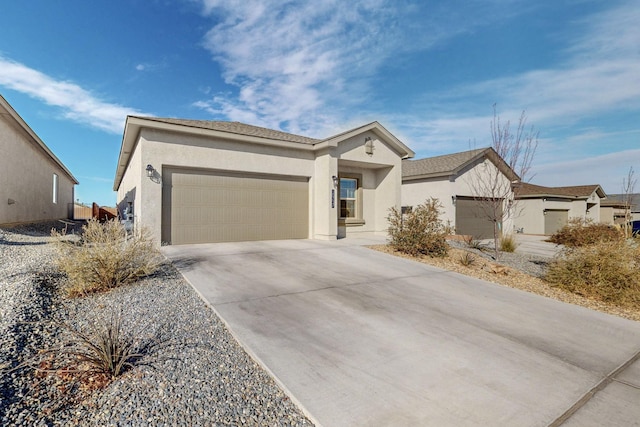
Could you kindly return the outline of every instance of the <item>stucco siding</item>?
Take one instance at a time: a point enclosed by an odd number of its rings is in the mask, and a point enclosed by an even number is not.
[[[388,227],[387,217],[392,207],[400,208],[401,199],[401,158],[396,151],[374,133],[370,131],[358,135],[341,142],[335,150],[335,156],[338,160],[339,173],[356,174],[362,175],[362,208],[364,224],[353,226],[346,226],[345,231],[347,235],[354,235],[359,233],[386,234]],[[373,154],[366,154],[364,141],[370,137],[374,147]]]
[[[457,176],[432,178],[417,180],[405,180],[402,185],[402,206],[416,206],[423,203],[431,197],[438,199],[442,205],[442,211],[441,220],[455,228],[456,210],[455,201],[451,198],[455,196],[476,197],[487,197],[491,195],[488,191],[478,191],[479,186],[475,184],[478,179],[493,179],[497,175],[501,188],[510,188],[510,182],[507,177],[500,173],[492,162],[486,159],[461,171]],[[514,226],[513,219],[513,210],[509,210],[508,199],[513,199],[513,193],[510,191],[503,207],[505,214],[503,221],[503,232],[511,232]]]
[[[225,171],[275,174],[304,177],[309,177],[314,174],[312,154],[279,147],[268,147],[187,135],[144,129],[141,133],[137,146],[118,192],[120,202],[127,192],[135,188],[135,200],[134,209],[137,223],[148,228],[157,242],[161,240],[162,184],[163,167],[171,167],[198,168]],[[153,179],[147,178],[145,170],[147,164],[151,164],[155,171]]]
[[[0,181],[2,185],[0,189],[0,224],[41,221],[46,220],[68,218],[74,198],[74,182],[30,137],[24,130],[7,120],[5,114],[0,114],[0,149],[2,153],[0,160]],[[53,174],[58,175],[57,196],[57,204],[53,200]]]

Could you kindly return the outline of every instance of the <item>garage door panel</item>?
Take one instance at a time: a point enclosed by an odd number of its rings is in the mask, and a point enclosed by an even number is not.
[[[259,176],[251,175],[229,174],[213,171],[174,169],[165,169],[163,191],[163,241],[175,244],[235,241],[308,238],[309,204],[308,179],[263,175]]]
[[[482,201],[471,198],[466,198],[458,196],[456,199],[456,223],[455,221],[456,234],[463,235],[470,235],[477,239],[485,239],[493,237],[494,229],[494,223],[489,218],[482,206]]]

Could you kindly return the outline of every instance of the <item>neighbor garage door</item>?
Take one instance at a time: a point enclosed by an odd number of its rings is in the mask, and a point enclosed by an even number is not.
[[[163,176],[162,238],[165,243],[176,244],[262,240],[308,238],[309,207],[308,179],[271,175],[239,174],[226,172],[179,169],[164,169]]]
[[[470,235],[477,239],[482,239],[493,238],[494,230],[493,222],[489,220],[488,216],[482,208],[481,201],[463,197],[457,196],[455,201],[456,215],[456,223],[455,221],[456,234],[463,235]]]
[[[568,210],[545,210],[544,213],[545,219],[545,235],[551,235],[555,233],[563,227],[568,224]]]

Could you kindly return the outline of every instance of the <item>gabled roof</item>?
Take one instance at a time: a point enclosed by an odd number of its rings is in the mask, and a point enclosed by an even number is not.
[[[605,198],[606,196],[603,189],[597,184],[577,186],[553,187],[548,187],[536,185],[528,183],[523,183],[515,190],[516,198],[531,198],[554,197],[580,199],[585,199],[591,196],[594,192],[601,198]]]
[[[413,157],[415,153],[377,122],[373,122],[338,134],[324,139],[317,139],[237,122],[194,120],[132,116],[128,116],[126,120],[113,189],[117,191],[133,151],[137,143],[140,130],[146,128],[214,137],[240,142],[283,147],[301,150],[315,151],[327,147],[335,147],[342,141],[364,132],[370,131],[383,138],[397,151],[401,158]]]
[[[308,144],[314,144],[320,142],[320,140],[266,128],[246,124],[239,122],[217,121],[195,120],[168,118],[144,117],[131,116],[131,117],[145,120],[178,125],[195,128],[213,130],[231,133],[240,135],[261,137],[270,139]]]
[[[630,202],[631,211],[636,212],[640,212],[640,193],[633,193],[628,195],[624,194],[608,194],[605,200],[601,201],[601,206],[619,206],[623,207],[626,206],[626,201]]]
[[[30,141],[36,148],[39,151],[59,168],[75,184],[80,184],[77,180],[58,158],[53,153],[46,145],[28,125],[6,100],[1,94],[0,97],[0,117],[13,122],[13,124],[18,126],[27,136]]]
[[[510,181],[518,181],[519,177],[491,147],[444,155],[416,160],[404,160],[402,163],[402,173],[403,181],[407,181],[426,178],[445,177],[455,176],[466,167],[481,159],[485,156],[495,164]]]

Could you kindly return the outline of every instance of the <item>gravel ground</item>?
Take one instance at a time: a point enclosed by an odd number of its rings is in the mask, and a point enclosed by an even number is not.
[[[308,426],[313,425],[290,400],[274,381],[238,344],[218,317],[201,300],[170,264],[164,264],[158,273],[133,285],[125,286],[106,293],[83,298],[69,299],[56,290],[64,279],[53,268],[54,247],[48,244],[50,224],[0,231],[0,425],[72,425],[119,426],[178,425],[201,426],[229,425]],[[70,334],[58,326],[63,322],[75,329],[85,330],[111,317],[114,312],[122,312],[124,331],[136,339],[142,356],[130,370],[101,389],[91,390],[101,379],[90,378],[94,383],[72,380],[62,371],[39,374],[29,367],[9,371],[23,361],[36,357],[45,364],[47,357],[37,354],[40,349],[53,347],[69,340]]]

